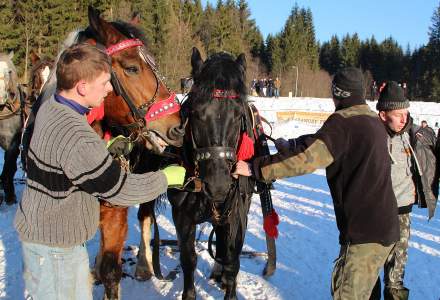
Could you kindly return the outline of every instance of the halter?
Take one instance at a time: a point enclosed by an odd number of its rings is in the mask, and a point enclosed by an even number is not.
[[[217,159],[221,159],[234,163],[238,160],[245,160],[250,159],[253,155],[253,143],[247,135],[246,130],[247,130],[246,125],[246,107],[247,106],[243,105],[243,113],[241,122],[241,133],[236,143],[236,148],[231,147],[219,146],[198,148],[195,142],[193,133],[191,128],[191,137],[195,154],[194,159],[196,164],[202,161]],[[225,99],[238,99],[239,95],[232,91],[227,90],[215,89],[212,94],[212,98],[220,100]],[[248,148],[252,146],[252,150],[242,148]]]
[[[154,75],[156,80],[156,89],[152,98],[138,107],[134,103],[121,84],[116,74],[112,69],[111,74],[111,81],[115,91],[119,95],[125,100],[131,111],[136,122],[131,124],[125,125],[125,127],[133,127],[133,125],[137,127],[144,128],[146,127],[148,122],[153,121],[165,116],[180,111],[180,105],[176,98],[175,93],[170,93],[170,96],[166,99],[155,102],[157,96],[160,84],[161,83],[169,90],[169,89],[163,80],[154,64],[151,60],[148,54],[146,54],[143,48],[144,44],[140,39],[132,38],[120,42],[107,48],[106,49],[106,53],[110,56],[130,48],[139,47],[139,54],[144,61],[148,64]]]

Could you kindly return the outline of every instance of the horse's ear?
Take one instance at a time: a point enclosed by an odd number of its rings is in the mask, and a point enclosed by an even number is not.
[[[242,67],[245,72],[246,68],[246,60],[245,55],[246,54],[242,53],[237,57],[236,62],[237,63],[242,66]]]
[[[198,74],[200,70],[203,63],[199,50],[195,47],[193,47],[192,50],[191,62],[192,70],[192,74],[193,78],[196,74]]]
[[[100,12],[89,5],[88,10],[88,14],[89,24],[91,28],[97,35],[98,40],[106,46],[114,44],[120,39],[120,35],[117,31],[111,24],[100,17]]]
[[[12,60],[14,56],[14,51],[10,51],[9,54],[9,59]]]
[[[33,49],[30,52],[30,57],[32,65],[34,65],[34,66],[40,61],[40,57],[35,53]]]

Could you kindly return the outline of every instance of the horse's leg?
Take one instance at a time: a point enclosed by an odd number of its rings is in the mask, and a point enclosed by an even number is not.
[[[17,170],[17,160],[19,153],[19,144],[20,134],[18,133],[13,139],[9,147],[4,154],[4,164],[2,172],[0,176],[2,184],[5,194],[5,199],[7,204],[12,204],[16,203],[16,199],[14,183],[14,176]]]
[[[221,287],[225,292],[224,300],[233,300],[237,299],[236,292],[237,283],[236,279],[240,268],[240,254],[244,241],[242,238],[242,229],[239,227],[237,231],[237,236],[230,238],[227,230],[230,225],[220,226],[216,228],[216,258],[226,261],[226,264],[222,266],[221,280],[216,280],[221,283]]]
[[[150,245],[151,235],[152,215],[154,212],[154,202],[146,202],[148,203],[141,204],[138,211],[138,218],[141,230],[141,237],[135,274],[135,278],[141,281],[145,281],[150,279],[153,273],[152,254]]]
[[[173,218],[179,242],[180,254],[180,261],[184,277],[184,290],[182,296],[182,300],[192,300],[196,298],[194,279],[194,273],[197,262],[197,258],[195,250],[195,240],[196,226],[187,215],[188,213],[181,207],[175,208],[173,205]]]
[[[121,261],[123,247],[128,228],[127,219],[128,208],[124,207],[108,207],[102,204],[100,206],[100,219],[101,241],[101,247],[95,262],[95,274],[98,280],[102,282],[105,288],[104,299],[120,299],[120,283],[122,276],[122,259]]]

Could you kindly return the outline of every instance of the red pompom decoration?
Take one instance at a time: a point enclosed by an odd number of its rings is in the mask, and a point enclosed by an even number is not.
[[[267,234],[268,235],[273,238],[277,238],[278,236],[278,231],[277,226],[279,223],[279,217],[275,210],[274,209],[271,213],[264,217],[264,222],[263,226],[264,230]]]
[[[251,159],[254,155],[254,143],[252,139],[248,136],[246,132],[243,132],[241,136],[239,141],[239,145],[237,153],[237,160],[243,160],[243,161]]]

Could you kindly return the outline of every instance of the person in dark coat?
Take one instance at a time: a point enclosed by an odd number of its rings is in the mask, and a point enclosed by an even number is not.
[[[396,199],[392,189],[390,161],[387,146],[387,133],[376,113],[371,110],[365,101],[365,87],[362,73],[359,69],[350,67],[340,70],[335,76],[332,83],[332,93],[336,110],[316,133],[289,140],[279,139],[275,142],[278,154],[255,158],[253,165],[253,174],[257,179],[269,182],[273,179],[308,174],[319,168],[326,168],[326,175],[333,201],[337,226],[339,230],[340,253],[335,263],[332,275],[331,290],[334,299],[368,299],[371,293],[386,259],[399,238],[399,229]]]

